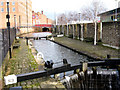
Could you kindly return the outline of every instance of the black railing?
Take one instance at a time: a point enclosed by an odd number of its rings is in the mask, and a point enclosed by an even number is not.
[[[7,54],[9,49],[9,33],[8,29],[0,29],[0,56],[3,56],[0,58],[0,62],[3,62],[3,61]],[[15,38],[15,29],[10,29],[10,44],[11,46]],[[1,64],[3,63],[0,63]]]
[[[16,75],[17,77],[17,81],[19,82],[27,80],[34,79],[46,76],[53,75],[60,73],[61,73],[73,70],[80,69],[82,70],[82,61],[80,64],[73,66],[71,64],[67,64],[60,67],[48,69],[48,70],[39,71],[35,72],[31,72],[29,73]],[[120,66],[120,59],[106,59],[102,61],[88,62],[86,63],[88,63],[88,67],[105,66],[109,66],[109,68],[116,68],[119,64]]]

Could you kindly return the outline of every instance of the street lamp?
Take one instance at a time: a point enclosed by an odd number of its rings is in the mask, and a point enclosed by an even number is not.
[[[16,38],[16,29],[17,31],[16,26],[16,15],[14,15],[14,21],[15,33],[15,40]]]
[[[81,19],[80,17],[81,13],[77,13],[79,14],[79,23]]]
[[[98,44],[97,43],[96,39],[97,41],[97,35],[96,37],[97,33],[97,18],[96,20],[97,16],[97,9],[95,12],[95,20],[94,21],[95,25],[95,29],[94,40],[94,45]]]
[[[9,18],[10,20],[9,9],[9,0],[7,0],[7,13],[6,18],[8,19],[7,26],[9,34],[9,52],[10,58],[12,58],[11,47],[11,46],[10,33],[10,22]]]

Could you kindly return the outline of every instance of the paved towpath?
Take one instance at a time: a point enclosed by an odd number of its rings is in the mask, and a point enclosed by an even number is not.
[[[13,54],[13,58],[9,60],[6,72],[4,72],[5,74],[5,76],[13,74],[22,74],[31,72],[38,71],[38,69],[39,65],[36,62],[32,54],[31,55],[31,51],[25,43],[25,40],[21,39],[20,41],[20,45],[19,49],[14,49]],[[40,78],[31,80],[27,80],[27,81],[20,82],[16,84],[5,86],[4,84],[4,88],[8,88],[22,86],[24,90],[25,89],[27,88],[34,89],[49,88],[64,88],[64,87],[60,82],[55,80],[55,79],[48,77],[44,77]]]
[[[102,59],[106,58],[108,54],[111,55],[111,58],[118,58],[119,57],[120,59],[120,54],[119,56],[120,53],[119,52],[120,50],[113,49],[111,48],[105,47],[101,45],[98,45],[94,46],[93,43],[83,42],[82,41],[69,38],[65,37],[59,38],[55,37],[55,42],[57,42],[66,46],[74,49],[78,51],[88,55],[92,57]]]

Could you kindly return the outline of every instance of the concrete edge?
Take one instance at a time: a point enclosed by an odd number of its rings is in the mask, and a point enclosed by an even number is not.
[[[39,60],[37,57],[38,52],[33,45],[29,44],[28,45],[29,49],[31,49],[31,52],[34,57],[34,58],[37,63],[38,64],[44,66],[42,65],[45,64],[40,62],[45,62],[44,59],[40,58]],[[29,42],[31,42],[30,39]]]

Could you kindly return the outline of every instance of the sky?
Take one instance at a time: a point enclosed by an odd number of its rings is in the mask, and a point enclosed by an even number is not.
[[[32,2],[32,9],[36,12],[41,12],[43,10],[44,13],[48,18],[55,19],[55,17],[61,13],[68,13],[70,11],[77,11],[79,13],[81,8],[86,6],[93,0],[31,0]],[[117,2],[116,4],[115,0],[100,0],[107,9],[108,7],[108,10],[111,10],[117,7]]]

